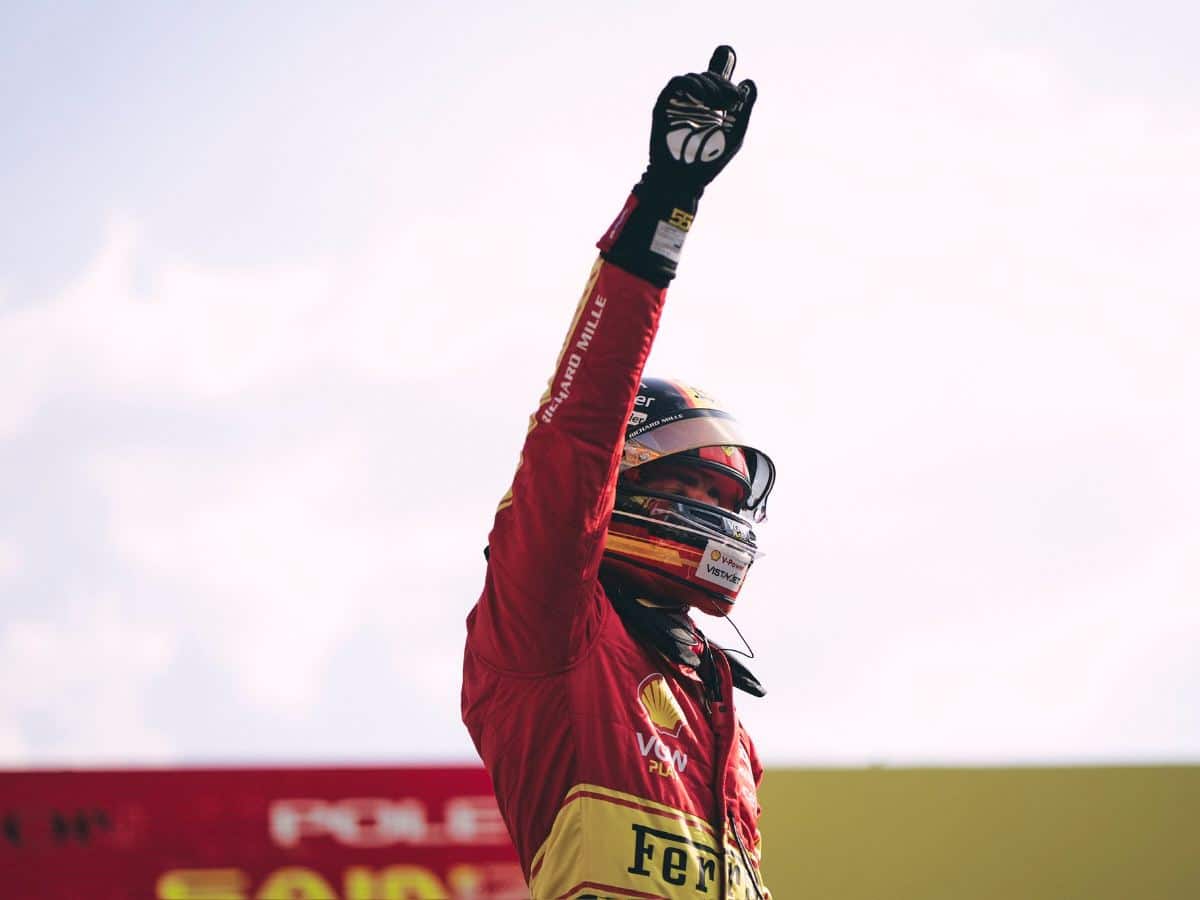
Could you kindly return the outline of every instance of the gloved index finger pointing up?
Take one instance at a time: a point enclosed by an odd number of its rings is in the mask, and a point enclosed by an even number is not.
[[[725,45],[720,45],[714,50],[709,63],[707,71],[729,81],[732,77],[736,63],[736,55],[732,47]]]
[[[673,76],[659,92],[651,117],[648,168],[634,191],[637,202],[627,206],[600,245],[605,260],[664,288],[675,274],[681,246],[704,191],[741,149],[756,96],[754,83],[746,79],[738,86],[732,81],[737,57],[732,47],[723,43],[712,52],[707,70]]]

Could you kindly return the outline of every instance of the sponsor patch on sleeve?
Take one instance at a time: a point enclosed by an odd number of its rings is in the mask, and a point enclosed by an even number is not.
[[[749,554],[715,540],[709,540],[701,558],[695,574],[701,579],[736,592],[741,586],[752,558]]]

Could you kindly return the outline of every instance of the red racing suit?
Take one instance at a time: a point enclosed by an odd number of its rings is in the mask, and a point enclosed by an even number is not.
[[[489,560],[483,592],[468,617],[462,700],[462,717],[493,781],[497,798],[534,898],[768,898],[760,873],[757,788],[763,773],[754,746],[734,712],[730,666],[721,651],[713,650],[720,690],[711,698],[694,669],[671,660],[631,637],[598,580],[625,432],[667,291],[598,259],[576,312],[547,391],[534,412],[511,489],[501,501],[489,539]]]

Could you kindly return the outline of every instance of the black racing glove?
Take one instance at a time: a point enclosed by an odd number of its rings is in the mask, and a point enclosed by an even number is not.
[[[732,48],[724,44],[715,49],[706,72],[673,77],[660,94],[653,110],[648,167],[622,211],[598,244],[603,258],[663,288],[675,275],[682,245],[706,186],[722,171],[741,147],[757,93],[754,82],[746,79],[735,86],[730,80],[737,60]]]

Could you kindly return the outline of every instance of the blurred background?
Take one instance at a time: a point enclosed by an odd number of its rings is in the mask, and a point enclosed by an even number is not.
[[[744,151],[704,197],[647,372],[687,379],[723,398],[780,467],[765,551],[735,616],[769,696],[738,707],[768,766],[765,857],[806,858],[770,829],[809,797],[770,804],[771,779],[888,771],[1065,771],[1193,778],[1200,755],[1200,363],[1196,354],[1200,181],[1200,11],[1183,3],[918,2],[907,4],[620,3],[584,12],[563,4],[6,4],[0,14],[0,508],[0,761],[14,777],[32,768],[475,764],[457,709],[464,619],[481,586],[485,537],[604,229],[644,168],[650,105],[671,74],[704,67],[715,44],[730,42],[761,93]],[[1144,835],[1200,810],[1194,781],[1159,792],[1130,788]],[[728,623],[711,622],[710,638],[738,646]],[[962,813],[960,823],[1035,821]],[[911,806],[879,799],[874,818]],[[1078,828],[1101,828],[1082,803]]]

